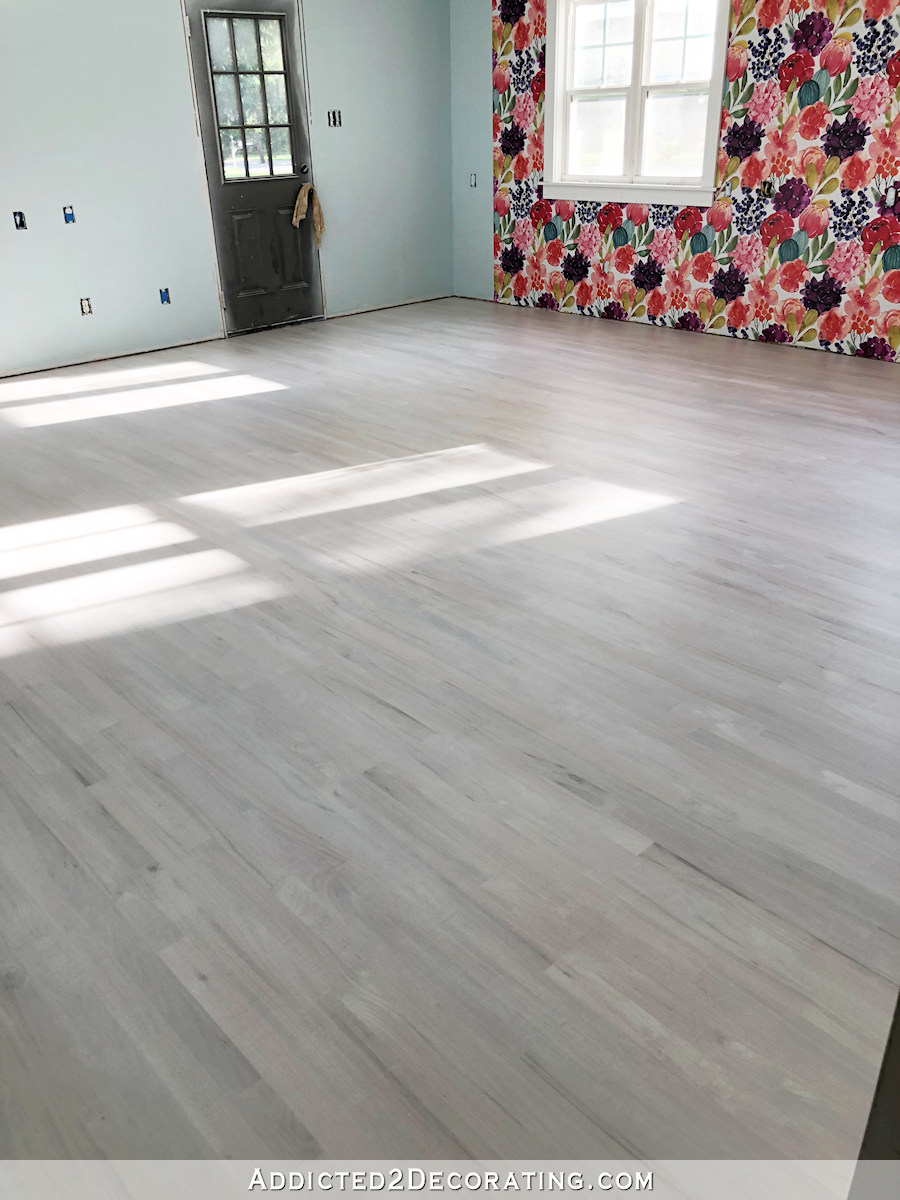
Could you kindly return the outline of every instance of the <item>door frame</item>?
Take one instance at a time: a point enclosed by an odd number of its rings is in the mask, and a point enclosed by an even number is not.
[[[191,46],[192,36],[185,0],[179,0],[192,102],[199,163],[203,175],[204,191],[207,199],[208,231],[215,267],[222,334],[224,340],[231,336],[242,336],[244,332],[258,332],[253,330],[232,334],[228,333],[222,273],[215,233],[212,195],[202,132],[199,106]],[[311,165],[315,162],[313,126],[307,52],[306,32],[302,0],[290,0],[296,4],[300,35],[300,47],[302,79],[302,99],[305,105],[307,121],[307,133]],[[327,298],[321,260],[321,248],[316,244],[315,251],[317,261],[322,303],[322,316],[309,316],[286,324],[300,324],[308,321],[328,319]],[[215,7],[215,0],[210,0],[210,9]],[[271,328],[282,328],[287,326],[275,326]]]

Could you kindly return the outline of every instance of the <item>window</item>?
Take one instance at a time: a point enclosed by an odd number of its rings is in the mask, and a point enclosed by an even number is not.
[[[281,19],[206,14],[206,31],[224,180],[229,181],[294,174],[290,121]]]
[[[730,3],[722,0],[548,0],[548,74],[544,194],[550,198],[618,200],[706,204],[712,203]]]

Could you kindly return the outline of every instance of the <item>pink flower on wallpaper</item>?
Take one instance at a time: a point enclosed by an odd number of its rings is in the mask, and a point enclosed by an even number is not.
[[[840,173],[840,181],[842,187],[852,191],[865,187],[874,178],[877,162],[870,157],[865,157],[860,153],[855,153],[843,163]]]
[[[800,258],[786,262],[779,267],[778,277],[781,288],[788,293],[797,293],[810,276],[810,270]]]
[[[753,120],[764,127],[768,125],[780,111],[783,105],[783,94],[779,83],[775,77],[758,82],[755,86],[753,93],[748,105],[748,111]]]
[[[516,221],[513,236],[513,244],[526,254],[531,248],[534,238],[534,226],[529,218],[524,218]]]
[[[664,265],[670,262],[674,257],[677,250],[678,240],[672,226],[664,229],[656,231],[651,246],[651,252],[654,259]]]
[[[743,187],[751,189],[756,187],[771,174],[771,163],[759,154],[753,154],[744,161],[741,171],[741,183]]]
[[[799,130],[799,118],[795,116],[789,116],[785,121],[782,128],[769,131],[763,151],[765,156],[771,163],[773,173],[779,175],[787,175],[792,173],[793,159],[797,152],[797,142],[794,135]]]
[[[530,128],[534,120],[537,107],[533,97],[530,92],[524,92],[517,95],[514,107],[514,118],[516,123],[524,129]]]
[[[556,200],[554,203],[555,212],[565,221],[574,216],[575,210],[575,204],[567,200]]]
[[[845,285],[858,278],[863,268],[866,256],[862,247],[858,242],[838,241],[828,263],[829,273],[840,282]]]
[[[715,260],[709,251],[704,251],[692,257],[691,268],[691,274],[694,279],[699,282],[706,282],[711,276],[716,266]]]
[[[510,204],[509,193],[502,191],[498,191],[494,197],[493,205],[494,211],[501,216],[505,216],[510,210]]]
[[[865,13],[867,17],[876,20],[881,20],[892,15],[898,6],[898,0],[865,0]]]
[[[880,118],[884,112],[891,94],[891,90],[887,78],[880,75],[868,75],[861,78],[856,92],[851,103],[851,112],[860,120],[870,124]]]
[[[748,276],[754,272],[761,262],[763,255],[763,246],[762,239],[756,235],[742,235],[738,239],[733,255],[733,264],[740,271]]]
[[[726,57],[726,76],[729,82],[733,82],[744,74],[748,60],[748,53],[746,45],[729,45]]]
[[[493,87],[500,93],[507,91],[510,84],[510,73],[508,67],[500,63],[493,72],[492,81]]]
[[[616,270],[621,273],[626,274],[631,272],[636,257],[636,253],[632,246],[626,245],[616,249],[613,256],[613,263]]]
[[[716,232],[721,232],[731,224],[732,218],[732,205],[730,199],[720,198],[706,211],[706,219]]]
[[[850,320],[852,329],[857,333],[864,334],[871,332],[879,312],[878,296],[881,290],[881,282],[880,278],[874,278],[867,283],[863,289],[853,289],[848,291],[845,304],[845,311]]]
[[[790,0],[763,0],[757,7],[757,18],[758,24],[768,29],[778,25],[784,20],[790,8]]]
[[[806,106],[801,112],[799,126],[799,132],[806,141],[815,141],[820,137],[826,125],[831,119],[831,115],[825,104],[820,100],[814,104]]]
[[[648,220],[649,214],[649,206],[636,203],[631,203],[626,206],[625,213],[627,219],[631,221],[636,228],[641,226]]]
[[[726,308],[726,318],[728,326],[735,329],[740,329],[744,328],[749,324],[753,317],[752,309],[742,300],[738,299],[728,304]]]
[[[602,236],[599,226],[595,223],[591,222],[582,226],[577,242],[578,248],[590,261],[598,251],[600,246]]]
[[[844,71],[852,58],[852,43],[849,38],[839,37],[831,40],[821,52],[819,60],[821,65],[833,78]]]
[[[882,286],[882,293],[885,299],[890,303],[900,306],[900,270],[894,270],[889,272],[883,277]]]
[[[849,330],[849,321],[836,310],[830,310],[820,321],[818,327],[819,335],[827,342],[841,341],[847,334]]]
[[[811,239],[827,230],[830,220],[830,206],[827,201],[812,203],[801,213],[798,219],[798,225]]]
[[[544,167],[543,136],[543,124],[541,123],[539,130],[529,136],[526,147],[526,153],[528,158],[531,162],[535,171],[542,172]]]

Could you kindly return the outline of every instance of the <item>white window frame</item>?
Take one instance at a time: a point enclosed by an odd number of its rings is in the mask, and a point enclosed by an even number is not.
[[[635,0],[635,35],[632,80],[630,86],[573,88],[575,8],[598,0],[548,0],[546,61],[547,81],[545,104],[545,175],[542,194],[549,199],[650,202],[686,205],[708,205],[713,203],[717,154],[720,137],[721,93],[724,81],[730,14],[730,0],[718,0],[712,72],[710,83],[702,177],[689,179],[643,178],[638,174],[645,100],[650,95],[680,94],[706,91],[705,83],[647,84],[650,38],[643,35],[649,28],[653,0]],[[614,96],[626,96],[625,174],[619,177],[586,177],[565,172],[568,151],[569,109],[573,97]]]

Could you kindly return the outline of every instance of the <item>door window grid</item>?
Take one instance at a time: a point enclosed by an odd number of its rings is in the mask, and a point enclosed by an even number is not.
[[[280,19],[226,14],[206,14],[207,42],[224,179],[228,181],[289,175],[294,174],[283,46],[282,23]]]

